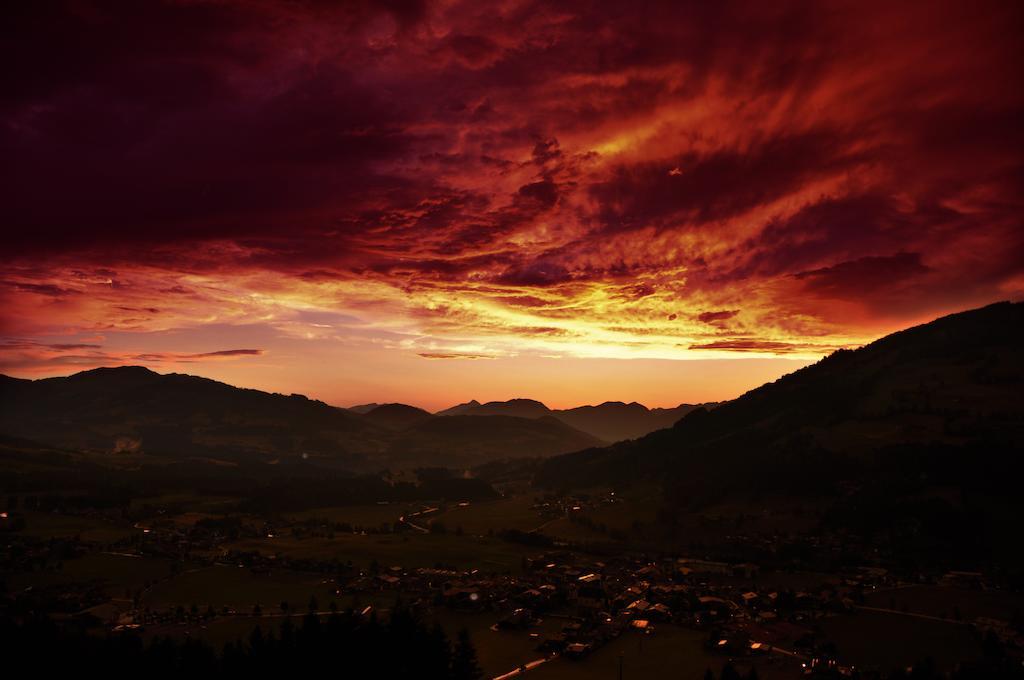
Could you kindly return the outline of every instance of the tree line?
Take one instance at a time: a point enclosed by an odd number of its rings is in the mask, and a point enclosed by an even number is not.
[[[468,632],[464,630],[451,642],[439,625],[424,622],[406,607],[398,604],[386,621],[349,611],[334,613],[324,618],[310,612],[296,625],[286,617],[276,631],[256,626],[247,639],[228,643],[219,653],[208,642],[192,638],[177,639],[160,637],[147,643],[135,632],[99,635],[80,626],[58,624],[47,618],[16,619],[7,616],[0,620],[0,636],[8,650],[4,664],[11,668],[31,668],[37,673],[106,673],[129,670],[141,677],[223,672],[237,678],[244,674],[292,674],[306,672],[329,671],[332,676],[346,678],[395,678],[416,677],[425,680],[479,680],[483,676]]]

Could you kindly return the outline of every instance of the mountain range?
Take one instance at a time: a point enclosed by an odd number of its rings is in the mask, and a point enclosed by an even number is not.
[[[833,467],[843,461],[873,461],[896,447],[947,447],[986,446],[992,449],[1018,448],[1024,444],[1024,402],[1019,398],[1024,382],[1024,354],[1020,350],[1024,318],[1024,303],[1000,303],[957,314],[893,334],[856,350],[840,350],[820,361],[711,409],[697,408],[670,427],[639,439],[566,455],[545,462],[545,475],[560,473],[592,481],[670,473],[696,476],[708,484],[707,474],[720,473],[734,479],[745,474],[763,481],[772,468],[814,465],[817,459]]]
[[[629,403],[610,401],[594,406],[590,405],[567,409],[552,409],[541,402],[531,399],[517,398],[505,401],[494,401],[483,403],[473,400],[436,412],[434,416],[507,416],[532,419],[553,418],[575,429],[609,443],[639,437],[659,429],[669,427],[697,407],[712,408],[717,404],[711,403],[698,405],[681,404],[673,408],[649,408],[636,402]],[[348,410],[369,415],[382,407],[378,404],[368,404],[352,407]],[[392,404],[384,406],[401,406]]]
[[[1021,303],[999,303],[896,333],[857,350],[841,350],[814,364],[723,404],[657,409],[617,402],[557,411],[529,398],[485,403],[471,401],[434,414],[405,404],[369,404],[352,409],[337,408],[299,395],[271,394],[181,374],[162,375],[141,367],[95,369],[66,377],[30,381],[0,375],[0,435],[71,449],[236,460],[300,459],[351,471],[370,471],[398,465],[469,467],[495,460],[520,457],[550,457],[536,470],[539,483],[582,486],[652,479],[671,486],[680,497],[692,498],[704,489],[744,489],[748,492],[832,492],[845,481],[865,482],[873,473],[941,475],[953,469],[959,481],[992,476],[974,460],[1002,470],[1024,446],[1024,367],[1019,345],[1024,316]]]
[[[998,303],[898,332],[856,350],[843,350],[712,409],[697,408],[673,426],[634,440],[548,458],[536,469],[535,482],[553,488],[627,485],[650,482],[662,486],[669,516],[721,504],[751,502],[762,509],[773,498],[821,499],[832,519],[842,517],[845,530],[860,533],[902,531],[896,540],[910,542],[926,535],[934,544],[962,539],[957,555],[1001,543],[1017,563],[1024,562],[1024,552],[1004,540],[1017,532],[1010,526],[1024,509],[1019,491],[1024,468],[1024,358],[1021,348],[1024,314],[1023,303]]]
[[[142,367],[97,368],[67,377],[26,380],[0,375],[0,434],[65,449],[152,454],[176,459],[199,458],[233,461],[295,459],[355,472],[373,471],[396,465],[468,467],[500,458],[552,455],[606,443],[553,418],[534,419],[503,415],[474,418],[441,418],[404,404],[371,405],[362,413],[333,406],[295,394],[285,395],[238,388],[201,377],[177,374],[162,375]]]

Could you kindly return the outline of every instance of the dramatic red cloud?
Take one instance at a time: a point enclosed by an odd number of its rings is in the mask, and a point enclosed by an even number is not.
[[[347,382],[324,397],[381,400],[412,376],[440,376],[452,397],[470,397],[468,371],[515,371],[551,359],[721,360],[720,369],[740,375],[751,365],[728,357],[776,357],[776,372],[945,312],[1021,295],[1024,290],[1022,8],[1019,2],[826,3],[700,2],[629,3],[207,2],[110,3],[20,3],[5,12],[0,103],[5,266],[0,281],[0,368],[19,374],[52,374],[102,364],[203,362],[203,371],[246,384],[304,390],[313,363]],[[594,375],[595,399],[625,397],[626,374],[610,385]],[[686,396],[730,397],[706,376]],[[720,378],[733,389],[752,386],[764,375]]]

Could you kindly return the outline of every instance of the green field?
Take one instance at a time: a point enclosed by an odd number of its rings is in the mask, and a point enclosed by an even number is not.
[[[50,571],[12,574],[6,577],[8,584],[14,591],[32,586],[40,586],[79,582],[99,581],[105,584],[107,590],[113,597],[123,597],[125,589],[138,590],[146,584],[168,576],[171,572],[171,562],[162,559],[119,555],[104,553],[91,553],[79,558],[64,562],[60,571]]]
[[[173,493],[156,496],[151,496],[132,499],[130,506],[132,510],[138,510],[147,506],[158,508],[181,508],[192,512],[209,513],[215,513],[223,511],[225,507],[237,502],[237,498],[225,496],[214,496],[191,493]]]
[[[87,517],[41,512],[24,512],[26,526],[20,533],[29,536],[35,536],[43,538],[67,538],[79,536],[82,541],[94,543],[111,543],[139,532],[128,527],[118,526],[100,518]]]
[[[461,527],[466,534],[485,535],[490,531],[495,533],[505,529],[516,529],[522,531],[529,531],[541,525],[545,521],[531,508],[535,501],[533,495],[523,495],[491,501],[479,502],[460,507],[453,507],[434,517],[451,530]]]
[[[399,517],[407,512],[408,506],[404,504],[394,504],[382,504],[324,507],[288,514],[288,519],[301,522],[307,520],[321,520],[334,523],[347,523],[354,526],[379,528],[382,524],[393,524]]]
[[[451,565],[457,568],[476,568],[487,571],[519,573],[523,557],[537,551],[495,538],[483,538],[467,536],[404,533],[400,534],[337,534],[334,538],[277,536],[273,538],[247,539],[224,546],[228,549],[259,552],[266,555],[280,555],[304,559],[351,561],[355,565],[365,567],[375,560],[383,566],[430,567],[438,564]]]
[[[989,591],[921,585],[880,590],[867,595],[865,604],[872,607],[896,609],[943,618],[955,618],[958,611],[962,620],[969,622],[978,617],[992,618],[1008,621],[1024,610],[1024,595],[1002,591]]]
[[[958,662],[980,656],[981,649],[972,629],[966,625],[929,620],[898,614],[864,611],[859,611],[855,614],[833,617],[824,620],[821,625],[827,637],[835,642],[843,660],[862,668],[875,668],[885,673],[895,668],[908,666],[930,657],[940,669],[948,670]]]
[[[612,541],[607,535],[564,517],[561,517],[545,523],[540,533],[555,539],[580,543],[608,542]]]
[[[185,571],[169,580],[159,583],[146,594],[142,603],[156,609],[179,605],[188,607],[195,604],[202,609],[212,605],[216,610],[226,606],[247,613],[258,602],[267,614],[280,612],[279,605],[284,600],[296,611],[305,611],[311,596],[315,596],[321,608],[327,608],[332,601],[342,604],[334,594],[335,586],[320,575],[279,570],[266,574],[257,574],[245,567],[215,565]]]

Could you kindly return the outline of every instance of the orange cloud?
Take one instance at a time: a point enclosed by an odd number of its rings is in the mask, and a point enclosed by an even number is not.
[[[637,8],[535,3],[414,3],[401,10],[365,4],[164,3],[55,12],[27,6],[11,23],[18,36],[0,109],[7,261],[0,283],[0,333],[52,347],[28,349],[11,370],[46,370],[147,356],[175,362],[234,357],[235,365],[299,377],[310,346],[330,346],[337,357],[378,356],[378,374],[397,353],[414,360],[462,357],[681,360],[754,356],[811,359],[941,313],[1023,294],[1024,228],[1020,222],[1024,99],[1020,88],[1019,3],[887,3],[770,4],[736,0],[712,4],[664,2]],[[259,343],[243,335],[228,346],[274,346],[266,355],[202,353],[231,330],[259,329]],[[97,333],[117,338],[119,348],[52,349]]]

